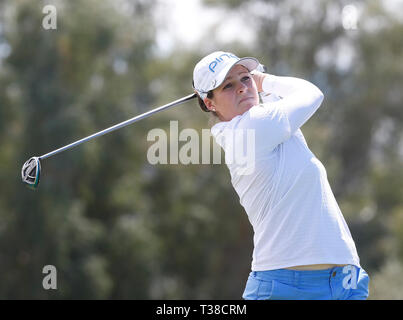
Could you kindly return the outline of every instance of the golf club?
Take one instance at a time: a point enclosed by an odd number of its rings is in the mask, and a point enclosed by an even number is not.
[[[50,157],[54,155],[72,148],[97,137],[101,136],[116,130],[131,124],[135,122],[148,117],[154,114],[180,104],[182,104],[197,97],[197,93],[194,93],[189,95],[162,106],[156,108],[110,127],[79,140],[60,148],[38,157],[32,157],[24,163],[21,171],[22,181],[30,187],[30,188],[35,189],[37,188],[40,180],[41,169],[41,165],[40,161]]]

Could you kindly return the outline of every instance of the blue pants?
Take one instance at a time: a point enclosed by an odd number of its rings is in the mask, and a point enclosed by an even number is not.
[[[369,277],[365,270],[352,265],[348,265],[343,267],[336,267],[324,270],[300,271],[295,270],[283,269],[264,271],[252,271],[249,276],[246,285],[242,298],[248,300],[353,300],[363,300],[367,299],[369,292]]]

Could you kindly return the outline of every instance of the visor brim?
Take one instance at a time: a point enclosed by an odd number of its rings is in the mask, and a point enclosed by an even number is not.
[[[244,57],[235,62],[231,64],[230,64],[223,69],[217,77],[217,81],[216,82],[209,91],[218,88],[224,81],[228,74],[234,66],[238,65],[242,65],[243,66],[250,72],[254,70],[260,65],[259,61],[255,58],[251,57]]]

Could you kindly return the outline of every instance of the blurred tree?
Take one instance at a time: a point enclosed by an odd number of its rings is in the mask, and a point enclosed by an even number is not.
[[[1,189],[0,202],[2,227],[0,234],[0,266],[1,274],[0,298],[107,298],[113,294],[120,272],[113,267],[107,248],[120,230],[112,227],[124,212],[113,204],[110,194],[119,178],[137,167],[133,159],[140,157],[141,149],[136,149],[129,131],[121,132],[63,154],[51,161],[43,161],[43,175],[40,187],[36,192],[29,191],[19,182],[18,173],[24,160],[30,156],[43,154],[60,146],[122,120],[135,113],[133,106],[139,111],[153,99],[148,86],[146,67],[152,59],[154,28],[149,23],[153,1],[92,1],[54,2],[58,16],[57,30],[46,30],[42,28],[44,2],[18,1],[3,1],[2,5],[0,44],[3,48],[10,48],[8,55],[1,60],[1,109],[0,130],[3,149],[0,172],[2,180],[9,182]],[[58,272],[58,291],[47,291],[42,288],[42,268],[49,264],[55,265]],[[124,241],[136,241],[134,237]],[[126,233],[124,237],[133,236]]]
[[[370,300],[402,300],[403,296],[402,291],[403,283],[401,275],[403,273],[403,269],[401,261],[392,259],[383,265],[380,271],[373,276],[370,282]]]
[[[19,172],[22,164],[29,156],[42,154],[152,108],[190,93],[193,66],[203,55],[217,48],[258,57],[273,74],[298,76],[313,81],[325,92],[324,105],[303,129],[311,148],[326,166],[329,179],[356,241],[362,264],[371,275],[379,270],[371,292],[378,298],[399,269],[384,262],[403,259],[402,200],[402,92],[399,86],[402,79],[402,21],[378,1],[355,1],[359,13],[356,30],[343,27],[342,18],[346,1],[270,1],[204,1],[208,6],[226,8],[225,19],[207,32],[199,47],[191,50],[178,49],[166,56],[159,56],[155,40],[157,30],[153,22],[154,1],[135,0],[103,1],[45,1],[56,6],[58,14],[57,30],[42,29],[44,2],[20,1],[0,1],[0,157],[0,298],[71,299],[166,299],[239,299],[249,273],[252,250],[252,231],[231,183],[226,165],[150,165],[147,160],[147,132],[156,127],[169,132],[170,120],[179,120],[179,130],[195,127],[198,132],[209,127],[207,115],[201,112],[195,102],[162,113],[43,162],[43,175],[39,190],[32,192],[20,184]],[[216,35],[230,18],[236,18],[240,28],[252,29],[255,37],[245,45],[243,39],[223,43]],[[58,289],[46,291],[42,287],[42,268],[50,263],[58,269]]]
[[[185,51],[183,63],[178,64],[174,58],[156,59],[153,40],[154,32],[150,17],[153,3],[141,1],[108,1],[101,4],[95,1],[55,2],[58,14],[58,30],[41,30],[41,6],[27,1],[4,3],[4,11],[11,14],[2,16],[1,23],[4,27],[3,43],[11,47],[11,52],[1,63],[7,72],[0,76],[2,112],[0,130],[5,133],[0,175],[9,184],[0,197],[2,229],[0,235],[0,268],[2,272],[0,294],[2,298],[122,299],[173,298],[223,298],[238,297],[244,283],[231,281],[231,277],[239,273],[246,276],[249,265],[250,250],[238,265],[231,262],[239,257],[239,250],[245,247],[242,235],[251,232],[246,223],[236,225],[247,218],[235,213],[241,210],[238,201],[227,201],[236,198],[229,182],[229,176],[223,164],[218,174],[206,165],[150,166],[145,157],[149,144],[146,139],[148,129],[158,127],[168,130],[170,119],[180,119],[180,130],[198,125],[201,129],[205,123],[193,116],[194,107],[170,111],[81,146],[42,162],[43,172],[39,189],[35,193],[23,187],[17,175],[24,160],[32,155],[39,155],[151,108],[153,104],[165,103],[190,91],[190,71],[194,62],[192,53]],[[56,266],[58,273],[58,290],[46,292],[42,287],[42,268],[49,263]],[[174,86],[169,76],[173,72],[178,76]],[[228,283],[223,289],[222,282]]]
[[[236,16],[240,28],[255,30],[255,40],[252,45],[238,51],[239,55],[251,55],[259,57],[268,67],[270,73],[302,77],[315,83],[325,92],[325,101],[313,119],[303,127],[303,131],[312,149],[326,166],[331,185],[349,225],[358,248],[362,264],[370,274],[379,270],[395,251],[403,252],[402,230],[398,227],[401,214],[403,181],[402,176],[402,136],[403,112],[401,106],[403,94],[400,88],[403,78],[403,47],[401,41],[403,26],[401,13],[402,4],[377,1],[356,1],[352,4],[346,1],[306,1],[302,4],[296,1],[230,1],[204,0],[206,4],[229,8],[227,18],[216,25],[217,31],[232,17]]]

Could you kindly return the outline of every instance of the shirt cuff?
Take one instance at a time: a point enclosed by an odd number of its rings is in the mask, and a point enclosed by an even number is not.
[[[276,76],[268,74],[267,74],[264,79],[262,83],[262,89],[264,93],[273,93],[273,88],[276,81]]]

